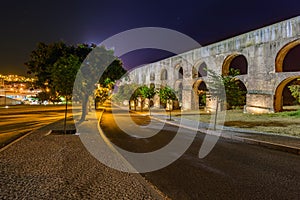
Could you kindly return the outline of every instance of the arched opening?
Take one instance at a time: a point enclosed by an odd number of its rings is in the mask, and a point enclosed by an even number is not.
[[[168,79],[167,70],[165,69],[164,68],[161,72],[161,80],[167,80]]]
[[[152,72],[150,74],[150,81],[155,81],[155,74],[156,73]]]
[[[208,89],[204,81],[203,80],[199,80],[194,83],[193,88],[195,98],[195,102],[197,102],[197,105],[194,106],[199,107],[199,109],[205,108],[206,106],[206,97],[208,90]]]
[[[300,81],[297,80],[300,78],[300,76],[295,77],[294,75],[294,77],[290,77],[282,81],[278,86],[275,91],[274,100],[274,110],[275,112],[279,112],[284,110],[284,106],[288,106],[297,105],[297,102],[294,97],[292,97],[290,90],[288,87],[291,85],[295,84],[299,84],[300,86]]]
[[[247,74],[248,70],[248,63],[246,57],[240,54],[234,54],[227,56],[223,63],[222,70],[222,74],[224,75],[228,75],[231,68],[239,70],[240,74],[242,75]]]
[[[153,83],[151,83],[150,86],[150,88],[155,88],[155,84]]]
[[[178,79],[183,79],[183,68],[181,66],[178,72]]]
[[[275,64],[275,71],[278,72],[291,72],[300,71],[300,64],[299,60],[300,50],[300,39],[294,41],[289,43],[282,48],[278,53],[276,57]]]
[[[206,63],[203,62],[199,67],[198,70],[198,77],[203,77],[207,76],[207,69],[206,71],[207,66]]]
[[[206,94],[208,90],[206,85],[204,81],[203,81],[199,84],[197,92],[199,100],[199,108],[207,106],[206,105]]]
[[[246,101],[247,89],[245,85],[241,80],[237,79],[236,82],[237,86],[238,84],[239,92],[235,101],[231,106],[231,109],[237,109],[235,108],[244,109],[242,108],[246,105]]]
[[[206,71],[207,66],[205,62],[200,63],[202,64],[199,63],[195,65],[192,69],[192,76],[193,80],[195,78],[203,77],[207,76],[207,69]]]

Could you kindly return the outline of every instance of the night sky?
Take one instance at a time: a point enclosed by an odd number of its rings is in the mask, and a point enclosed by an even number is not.
[[[108,1],[100,0],[96,1],[60,0],[25,0],[19,1],[14,0],[10,1],[2,1],[0,9],[1,24],[0,39],[0,74],[6,74],[10,73],[25,75],[27,70],[23,63],[28,61],[30,52],[35,48],[38,42],[43,42],[48,43],[62,40],[69,44],[88,43],[92,43],[99,44],[100,42],[113,35],[126,30],[141,27],[160,27],[172,29],[183,33],[191,37],[203,45],[209,44],[271,24],[300,15],[300,5],[299,0],[286,1],[280,1],[276,0],[270,1],[255,0],[249,1],[212,0],[202,1],[200,0],[188,1],[163,0],[159,1],[152,0],[126,1]],[[165,52],[149,50],[147,51],[138,51],[130,53],[126,56],[122,57],[126,68],[154,61],[171,55]]]

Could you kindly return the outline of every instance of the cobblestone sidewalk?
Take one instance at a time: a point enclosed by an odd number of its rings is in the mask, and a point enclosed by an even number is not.
[[[45,136],[50,129],[57,129],[61,124],[55,123],[32,133],[28,136],[4,150],[0,154],[0,176],[1,180],[0,187],[0,199],[164,199],[157,190],[148,183],[138,174],[131,174],[117,171],[107,167],[92,157],[85,149],[81,142],[79,137],[75,135],[49,135]]]

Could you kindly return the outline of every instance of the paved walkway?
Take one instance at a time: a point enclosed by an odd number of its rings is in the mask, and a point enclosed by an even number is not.
[[[78,136],[74,135],[57,135],[49,134],[49,131],[55,129],[62,129],[62,122],[54,123],[32,133],[26,137],[0,151],[0,199],[106,199],[163,199],[157,190],[156,190],[138,174],[133,174],[121,172],[110,168],[102,164],[97,160],[86,150]],[[73,129],[74,125],[69,124],[67,129]]]

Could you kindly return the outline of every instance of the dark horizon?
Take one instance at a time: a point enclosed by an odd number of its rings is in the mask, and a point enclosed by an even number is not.
[[[91,1],[82,2],[78,1],[63,1],[39,2],[31,0],[25,2],[21,1],[17,3],[9,2],[2,3],[0,16],[3,20],[0,23],[2,28],[1,35],[0,74],[11,74],[26,75],[27,68],[23,65],[29,58],[30,52],[35,49],[38,42],[51,43],[51,42],[64,41],[68,44],[91,43],[97,44],[111,36],[126,30],[141,27],[160,27],[172,29],[187,35],[197,41],[203,46],[227,39],[254,30],[300,15],[300,4],[296,1],[283,2],[279,1],[266,2],[262,1],[254,0],[246,5],[242,2],[229,1],[225,2],[219,0],[212,2],[190,1],[179,2],[169,1],[151,3],[147,2],[131,1],[129,4],[122,1],[107,2]],[[125,68],[131,68],[143,64],[157,61],[172,55],[158,50],[151,50],[141,50],[122,56]]]

